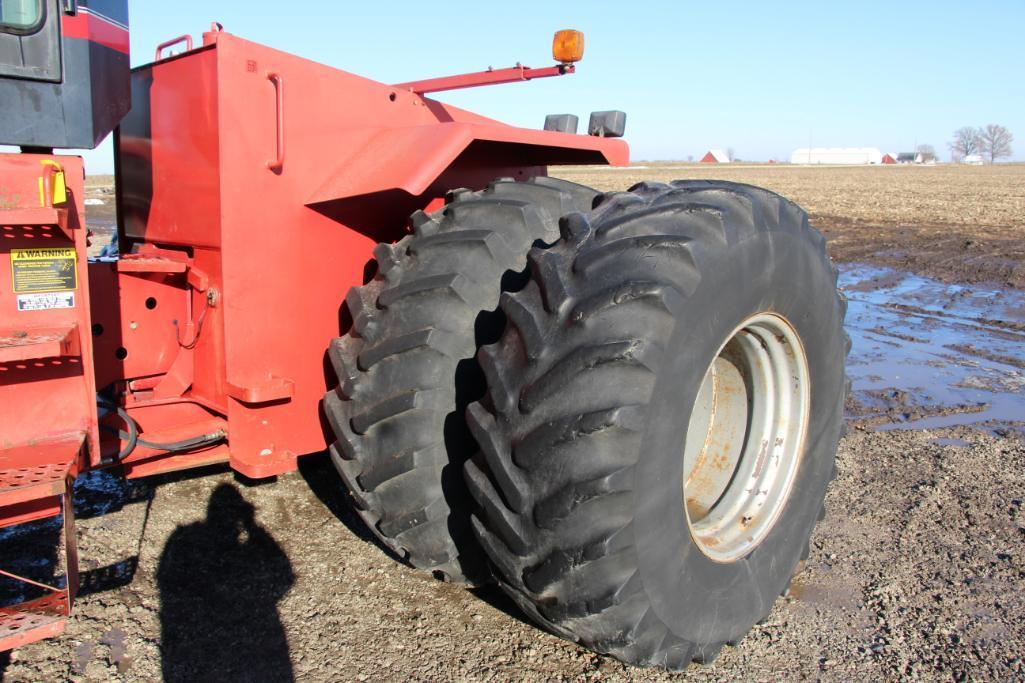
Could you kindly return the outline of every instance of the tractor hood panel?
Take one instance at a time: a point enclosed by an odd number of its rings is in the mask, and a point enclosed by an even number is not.
[[[354,152],[337,163],[337,171],[308,198],[307,205],[398,189],[417,196],[425,192],[438,177],[450,167],[472,146],[486,145],[495,164],[499,165],[505,157],[534,165],[601,164],[625,166],[629,159],[628,145],[620,140],[525,129],[500,124],[490,125],[455,121],[401,128],[367,129],[359,137],[363,143],[353,146]]]

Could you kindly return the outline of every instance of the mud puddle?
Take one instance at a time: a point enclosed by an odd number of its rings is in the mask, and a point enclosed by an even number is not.
[[[1025,292],[990,286],[949,284],[897,270],[862,264],[842,264],[839,282],[849,301],[846,325],[853,342],[847,368],[853,384],[853,395],[848,404],[848,415],[857,426],[879,430],[902,428],[933,429],[964,425],[981,427],[1000,434],[1015,432],[1025,435]]]

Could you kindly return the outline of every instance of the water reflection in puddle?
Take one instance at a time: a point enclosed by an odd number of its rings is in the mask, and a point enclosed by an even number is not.
[[[861,264],[843,264],[839,283],[850,301],[846,324],[853,343],[847,366],[858,407],[853,416],[875,429],[911,428],[930,429],[968,424],[995,429],[1025,426],[1025,292],[986,286],[946,284],[908,273]]]

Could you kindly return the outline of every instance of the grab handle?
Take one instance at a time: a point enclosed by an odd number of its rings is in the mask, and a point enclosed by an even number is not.
[[[164,50],[183,42],[186,44],[185,51],[191,51],[193,47],[192,35],[183,35],[167,41],[157,46],[154,61],[158,61],[162,59],[162,54]]]
[[[285,159],[284,118],[284,84],[282,76],[276,72],[272,72],[267,74],[268,79],[272,82],[275,88],[276,126],[276,159],[272,161],[267,161],[267,168],[275,173],[279,173],[282,171]]]

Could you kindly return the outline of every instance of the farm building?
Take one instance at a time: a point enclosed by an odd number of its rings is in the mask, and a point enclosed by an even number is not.
[[[702,163],[729,163],[731,160],[729,155],[726,151],[719,149],[712,149],[703,156],[700,161]]]
[[[791,156],[791,163],[796,164],[860,165],[877,164],[883,163],[883,154],[878,148],[801,148],[794,150]]]
[[[883,155],[881,163],[889,165],[898,163],[898,161],[894,154],[888,153]]]

